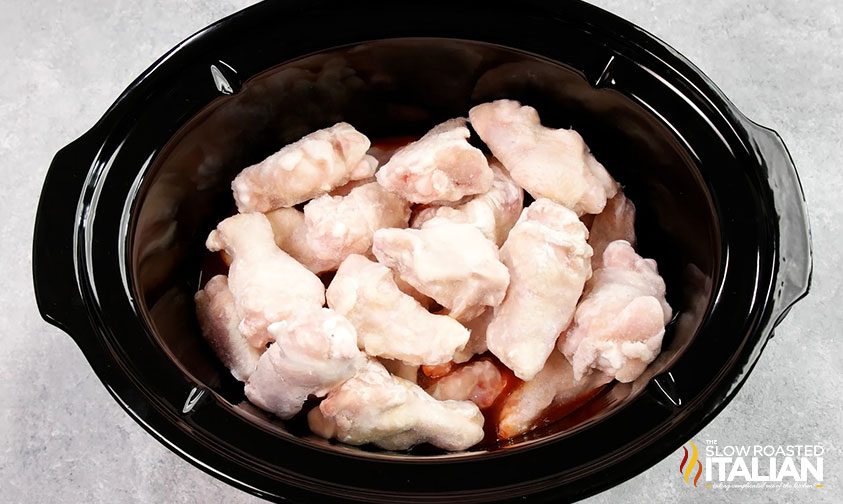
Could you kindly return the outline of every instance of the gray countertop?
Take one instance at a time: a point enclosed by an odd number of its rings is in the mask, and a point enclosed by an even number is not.
[[[259,502],[255,498],[214,479],[170,452],[136,425],[110,397],[69,337],[39,319],[32,292],[30,244],[34,215],[42,181],[54,153],[92,125],[130,81],[168,49],[198,29],[252,2],[236,0],[168,0],[130,1],[1,0],[0,5],[0,181],[0,231],[3,277],[0,323],[0,502]],[[731,444],[823,444],[825,488],[766,490],[688,489],[677,475],[681,450],[628,482],[592,498],[587,502],[804,502],[843,502],[841,449],[843,422],[840,393],[843,382],[841,283],[843,156],[843,10],[838,0],[737,2],[733,1],[600,0],[595,3],[650,30],[699,65],[749,117],[778,131],[789,147],[802,177],[812,221],[815,256],[814,290],[781,325],[737,398],[694,439]]]

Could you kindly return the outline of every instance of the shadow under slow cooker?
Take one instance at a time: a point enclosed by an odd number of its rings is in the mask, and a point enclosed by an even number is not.
[[[667,284],[668,300],[677,315],[666,331],[662,354],[635,383],[611,387],[573,413],[511,442],[515,444],[552,435],[563,435],[608,415],[636,395],[656,375],[668,367],[692,341],[709,307],[720,261],[719,233],[714,205],[692,155],[666,122],[657,118],[635,92],[640,79],[627,62],[619,58],[604,69],[574,68],[500,46],[445,39],[398,39],[368,43],[319,53],[272,68],[243,83],[224,64],[214,67],[216,84],[229,95],[215,100],[180,129],[155,160],[140,190],[135,211],[136,225],[132,243],[134,282],[140,305],[163,349],[183,370],[246,415],[290,433],[306,435],[300,419],[285,423],[244,404],[243,388],[218,361],[203,340],[194,315],[193,295],[203,282],[202,267],[208,268],[204,239],[217,222],[235,211],[229,183],[239,171],[309,132],[345,120],[373,139],[403,135],[418,135],[444,119],[466,115],[470,106],[497,98],[512,98],[537,108],[546,126],[573,128],[581,133],[597,158],[623,186],[638,210],[636,226],[640,254],[656,259]],[[672,400],[669,385],[662,387],[668,400]]]

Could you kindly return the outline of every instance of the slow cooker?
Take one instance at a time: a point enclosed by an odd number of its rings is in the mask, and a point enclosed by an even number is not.
[[[460,0],[350,3],[336,0],[300,1],[266,1],[215,23],[175,47],[140,76],[88,132],[56,154],[44,184],[34,236],[33,271],[38,306],[44,319],[70,334],[115,400],[154,437],[199,468],[252,494],[274,501],[483,502],[513,499],[556,502],[580,499],[631,478],[671,453],[719,413],[738,392],[788,308],[808,292],[811,269],[810,236],[803,193],[792,160],[778,134],[745,118],[708,78],[673,49],[640,28],[586,3],[538,1],[472,3]],[[510,442],[481,446],[463,453],[445,453],[422,447],[400,453],[339,445],[311,436],[301,421],[281,422],[245,403],[242,384],[234,380],[202,340],[192,302],[203,268],[204,239],[217,221],[234,211],[229,184],[238,171],[306,133],[344,120],[373,138],[418,134],[444,119],[464,115],[473,104],[508,97],[536,107],[547,125],[579,130],[596,156],[623,185],[638,209],[637,230],[642,255],[655,258],[668,286],[668,300],[678,313],[667,330],[661,355],[636,382],[614,385],[569,416]]]

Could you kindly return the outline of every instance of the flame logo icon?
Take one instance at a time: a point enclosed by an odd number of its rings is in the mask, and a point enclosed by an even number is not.
[[[684,455],[680,464],[680,471],[686,484],[690,484],[690,477],[696,468],[696,473],[693,479],[693,484],[695,488],[702,474],[702,465],[699,459],[699,452],[695,443],[692,440],[690,443],[691,449],[689,458],[689,450],[683,446]]]

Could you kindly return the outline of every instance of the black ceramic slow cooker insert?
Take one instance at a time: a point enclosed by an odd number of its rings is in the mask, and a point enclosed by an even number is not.
[[[668,46],[626,21],[582,2],[484,2],[482,9],[467,1],[343,2],[330,0],[304,3],[288,1],[264,2],[216,23],[176,47],[137,79],[89,132],[57,153],[47,176],[38,211],[33,254],[36,295],[43,318],[70,333],[114,398],[152,435],[204,471],[256,495],[277,501],[476,502],[521,498],[557,502],[583,498],[632,477],[668,455],[711,420],[738,391],[782,316],[809,288],[811,266],[809,232],[801,188],[793,164],[777,134],[746,119],[701,72]],[[341,445],[313,437],[301,424],[276,420],[244,403],[243,391],[204,343],[194,316],[193,294],[198,288],[206,234],[233,209],[230,183],[237,172],[308,132],[345,120],[372,138],[418,134],[444,119],[464,115],[473,104],[506,97],[537,107],[546,125],[575,128],[635,202],[641,254],[657,259],[677,315],[667,330],[662,354],[635,383],[613,386],[574,414],[512,442],[450,455],[422,447],[403,454]]]

